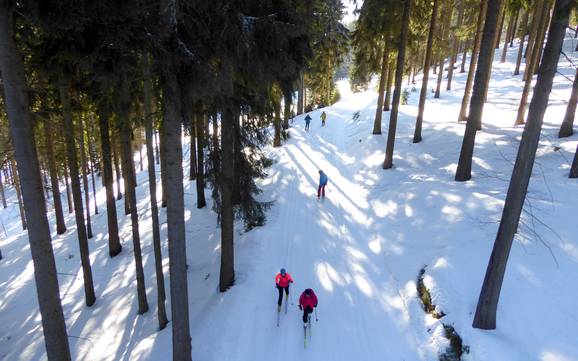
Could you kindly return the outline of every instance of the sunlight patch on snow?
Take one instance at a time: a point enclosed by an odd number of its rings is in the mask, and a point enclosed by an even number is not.
[[[454,206],[450,206],[446,205],[442,207],[442,214],[446,215],[445,219],[447,219],[450,223],[454,223],[459,221],[462,220],[462,211],[458,208]]]
[[[397,203],[396,203],[391,200],[386,201],[388,202],[383,203],[383,202],[379,200],[375,200],[371,202],[371,205],[374,212],[377,217],[384,218],[388,216],[394,216],[396,215],[398,211],[398,207]]]
[[[540,361],[574,361],[575,359],[560,354],[556,352],[550,351],[543,351],[540,357]]]
[[[404,207],[405,216],[409,218],[412,217],[413,217],[414,212],[412,207],[409,205],[407,203]]]
[[[448,267],[449,265],[449,264],[446,258],[442,257],[436,260],[433,266],[434,269],[443,269]]]
[[[527,267],[522,264],[519,263],[515,265],[517,270],[527,281],[536,286],[539,286],[541,283],[539,279],[537,278],[535,273]]]
[[[373,297],[373,292],[372,288],[370,284],[367,280],[366,278],[359,274],[356,274],[354,277],[355,282],[359,290],[367,296],[369,297]]]
[[[472,157],[472,161],[482,168],[487,170],[491,170],[493,169],[490,164],[489,164],[484,160],[480,158],[476,157]]]
[[[380,254],[382,250],[382,246],[381,244],[383,240],[382,237],[378,236],[375,236],[373,239],[368,242],[368,245],[371,251],[375,254]]]
[[[338,273],[335,268],[332,267],[328,262],[322,262],[316,265],[316,271],[317,277],[322,286],[325,290],[332,293],[334,288],[333,285],[334,282],[343,287],[344,282]]]
[[[560,245],[561,247],[570,257],[574,259],[574,261],[578,262],[578,246],[575,244],[567,242],[565,242]]]

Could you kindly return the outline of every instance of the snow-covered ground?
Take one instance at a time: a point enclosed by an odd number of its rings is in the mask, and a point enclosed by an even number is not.
[[[574,77],[574,66],[562,56],[546,116],[543,133],[519,233],[513,245],[498,311],[498,329],[490,332],[471,328],[472,317],[497,228],[522,128],[512,126],[522,86],[521,76],[512,77],[517,46],[509,50],[507,64],[495,63],[481,131],[477,136],[472,180],[461,184],[453,181],[465,124],[456,124],[466,74],[455,73],[452,92],[443,91],[440,99],[427,98],[422,143],[411,143],[417,109],[419,78],[408,104],[401,106],[393,170],[382,170],[389,113],[384,113],[383,135],[371,135],[377,94],[372,90],[352,95],[346,82],[340,82],[342,100],[327,110],[327,127],[320,127],[319,110],[310,113],[313,118],[310,132],[304,130],[303,116],[296,117],[285,146],[267,151],[276,162],[263,182],[263,200],[275,200],[266,226],[236,236],[236,285],[226,293],[217,292],[220,233],[211,208],[196,209],[195,183],[186,181],[187,244],[193,360],[235,361],[260,360],[435,360],[447,345],[440,322],[453,325],[471,351],[463,360],[520,360],[561,361],[578,360],[578,318],[575,277],[578,272],[578,245],[576,219],[578,212],[578,182],[567,178],[578,136],[559,140],[557,134]],[[73,217],[67,216],[68,232],[61,236],[52,235],[72,354],[75,360],[170,360],[171,328],[157,332],[155,281],[146,169],[138,174],[139,214],[150,312],[137,316],[136,288],[129,218],[123,215],[123,201],[117,202],[124,251],[113,259],[108,258],[104,190],[98,191],[100,215],[93,216],[94,238],[89,241],[97,301],[91,309],[85,306],[79,254]],[[4,258],[0,263],[0,360],[41,360],[46,359],[27,237],[20,230],[17,205],[0,211],[3,235],[0,245]],[[303,346],[303,334],[297,300],[302,289],[313,287],[319,298],[318,316],[307,350]],[[274,275],[284,266],[294,277],[288,315],[282,314],[280,326],[276,327]],[[448,315],[436,321],[422,311],[416,290],[417,273],[426,266],[425,280],[439,309]],[[330,178],[325,201],[316,200],[318,169],[323,169]],[[568,39],[564,50],[575,63],[575,40]],[[168,251],[163,240],[165,274],[168,287]]]

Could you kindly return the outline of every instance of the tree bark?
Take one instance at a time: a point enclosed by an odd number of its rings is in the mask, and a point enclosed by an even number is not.
[[[291,91],[284,91],[284,114],[282,127],[285,130],[289,128],[289,121],[291,113],[292,96]]]
[[[303,71],[300,72],[299,81],[298,96],[297,113],[298,115],[303,114],[304,110],[304,78]]]
[[[481,43],[484,21],[487,9],[488,0],[481,0],[478,15],[476,32],[467,78],[458,119],[458,123],[466,120],[466,112],[469,101],[475,73],[478,60],[478,56]],[[464,60],[465,58],[465,53],[464,54]]]
[[[96,197],[97,192],[95,180],[95,173],[96,169],[95,165],[96,163],[96,159],[93,146],[94,144],[95,139],[91,139],[88,150],[90,159],[90,170],[92,183],[93,195],[93,199],[95,211],[95,214],[99,214],[97,200],[97,195]],[[92,129],[90,133],[93,133]]]
[[[106,194],[107,213],[108,235],[109,256],[113,257],[119,254],[122,250],[122,246],[120,242],[116,209],[113,184],[113,173],[110,136],[109,117],[109,109],[107,105],[101,104],[98,109],[99,114],[100,136],[102,152],[102,159],[103,175],[102,179]]]
[[[57,234],[62,234],[66,231],[66,227],[65,223],[61,198],[57,171],[54,153],[53,141],[52,136],[53,132],[51,124],[51,121],[48,117],[44,122],[45,147],[49,170],[54,203],[56,222],[56,228]]]
[[[7,208],[7,204],[5,195],[3,182],[2,179],[2,173],[0,169],[0,196],[2,199],[2,204],[4,209]]]
[[[475,142],[476,131],[480,127],[484,102],[485,89],[489,75],[488,70],[494,55],[495,36],[501,3],[501,0],[488,0],[486,18],[484,25],[483,32],[475,77],[467,122],[455,178],[456,181],[465,181],[471,179],[471,169],[472,159]]]
[[[401,25],[401,29],[398,46],[398,54],[396,68],[396,73],[395,88],[393,96],[393,107],[390,118],[388,133],[388,137],[386,145],[386,152],[383,167],[385,169],[389,169],[393,167],[393,156],[398,114],[401,93],[403,70],[404,66],[407,37],[409,26],[409,20],[411,9],[411,0],[404,0],[403,5],[403,12]]]
[[[235,112],[229,108],[225,108],[222,113],[221,142],[221,158],[222,162],[221,175],[221,235],[221,260],[219,286],[220,291],[223,292],[233,285],[235,277],[234,268],[234,228],[233,205],[232,198],[233,194],[234,172],[234,152],[233,148]],[[278,109],[276,109],[276,119],[278,116]]]
[[[529,11],[525,11],[524,16],[522,22],[522,35],[520,39],[520,43],[518,52],[516,65],[514,73],[514,75],[519,75],[519,71],[523,54],[524,44],[525,34],[527,30],[528,23],[529,17]]]
[[[22,229],[27,231],[27,221],[23,201],[20,184],[20,177],[16,168],[16,165],[14,161],[10,161],[13,176],[14,186],[15,191],[16,191],[19,209],[19,212],[21,220]],[[42,192],[42,187],[40,188],[41,192]],[[41,183],[42,186],[42,180]]]
[[[198,170],[196,182],[197,198],[197,208],[204,208],[206,205],[206,201],[204,191],[205,187],[204,162],[204,150],[206,139],[206,134],[204,131],[204,125],[206,121],[206,116],[204,113],[200,113],[196,119],[197,150],[197,166]]]
[[[89,239],[93,237],[91,221],[90,212],[90,198],[88,180],[88,171],[87,166],[85,145],[84,138],[85,133],[84,130],[84,121],[81,116],[79,123],[80,123],[79,151],[80,149],[80,159],[82,170],[82,176],[86,209],[87,236]]]
[[[48,361],[67,361],[71,360],[67,333],[60,299],[57,272],[51,240],[40,176],[40,168],[37,155],[33,126],[33,121],[29,101],[29,89],[25,81],[24,67],[17,47],[14,41],[13,26],[13,10],[11,1],[1,0],[0,5],[0,70],[2,77],[4,90],[5,108],[8,118],[10,134],[13,142],[15,156],[22,179],[22,189],[25,210],[31,220],[28,235],[34,270],[35,282]]]
[[[473,322],[473,328],[490,329],[496,329],[496,314],[501,288],[513,239],[518,225],[531,175],[542,126],[544,114],[546,109],[566,29],[570,12],[575,2],[571,0],[557,0],[554,11],[554,16],[548,34],[548,38],[535,89],[531,102],[528,117],[528,121],[524,129],[512,175],[498,231],[486,272]]]
[[[83,272],[85,296],[87,306],[92,306],[96,300],[93,283],[92,272],[90,262],[90,254],[84,215],[82,195],[76,150],[76,142],[74,134],[74,128],[72,116],[70,93],[70,80],[64,75],[59,85],[60,97],[64,123],[64,129],[66,144],[66,150],[71,178],[71,184],[77,228],[81,261]]]
[[[273,146],[276,147],[280,147],[281,145],[281,118],[280,103],[278,99],[273,100],[274,116],[274,135]],[[224,128],[223,130],[224,126],[223,124],[221,128],[222,136],[223,137]]]
[[[445,11],[442,11],[446,14],[445,18],[445,22],[442,23],[441,32],[441,40],[444,41],[447,39],[453,13],[453,0],[447,0],[445,7]],[[441,90],[441,85],[443,77],[445,61],[445,54],[441,54],[439,62],[439,70],[434,98],[439,98]],[[414,141],[415,143],[415,136]]]
[[[434,35],[436,31],[436,24],[439,2],[439,0],[434,0],[427,41],[426,50],[423,68],[422,86],[421,86],[418,109],[418,113],[416,121],[416,125],[413,139],[413,143],[419,143],[422,139],[421,132],[422,128],[423,116],[428,88],[429,70],[430,72],[432,51],[433,47]]]
[[[153,151],[152,96],[152,86],[150,68],[150,60],[146,54],[143,75],[143,99],[145,135],[147,160],[151,211],[153,240],[156,279],[157,283],[157,310],[159,326],[159,330],[164,329],[168,322],[165,305],[166,299],[162,261],[162,253],[160,237],[160,231],[158,211],[158,205],[156,193],[155,157]]]
[[[517,11],[516,9],[515,18],[513,24],[513,28],[510,35],[509,42],[509,46],[510,48],[513,47],[513,42],[516,36],[517,29],[518,25],[519,15],[520,15],[520,11],[524,11],[520,9],[518,9]],[[523,12],[526,13],[526,11]]]
[[[196,135],[195,127],[197,114],[191,107],[190,114],[190,144],[189,157],[190,155],[189,163],[190,167],[189,172],[189,180],[191,181],[196,179],[197,173],[197,164],[196,149],[196,145],[195,141]]]
[[[498,30],[496,34],[496,42],[495,49],[499,49],[499,45],[500,43],[501,37],[503,30],[503,26],[505,21],[506,13],[506,8],[505,4],[502,6]],[[507,43],[507,38],[506,41]]]
[[[574,132],[573,131],[573,125],[577,106],[578,96],[578,70],[577,68],[571,94],[566,110],[564,118],[560,128],[558,137],[560,138],[572,136]]]
[[[383,109],[384,111],[388,111],[390,110],[391,100],[391,89],[393,84],[395,67],[395,62],[391,61],[389,63],[388,69],[387,84],[385,94],[384,105]]]
[[[166,138],[164,128],[164,122],[165,121],[161,122],[160,137],[159,135],[160,141],[160,155],[161,177],[161,207],[164,208],[167,206],[168,191],[167,178],[167,161],[166,148],[165,150],[166,144]],[[182,152],[182,145],[181,150]]]
[[[121,159],[122,163],[123,177],[125,180],[125,197],[129,202],[134,255],[136,272],[138,303],[138,314],[142,314],[148,311],[148,306],[144,276],[139,228],[139,217],[136,199],[135,184],[136,186],[134,167],[133,154],[131,144],[131,137],[132,131],[129,119],[130,99],[130,92],[127,80],[123,78],[121,81],[120,88],[118,112],[118,121],[120,129]]]
[[[512,33],[516,16],[512,15],[509,20],[508,23],[506,33],[506,38],[503,46],[500,63],[505,63],[507,54],[508,45],[510,37],[513,37]]]
[[[500,24],[495,34],[494,44],[494,48],[499,50],[499,44],[500,38],[505,16],[506,9],[506,5],[505,1],[499,9],[499,19],[498,23]],[[492,59],[487,70],[488,75],[487,76],[486,85],[484,91],[484,95],[483,102],[486,103],[487,101],[487,97],[490,85],[492,71],[493,69],[493,62],[495,54],[495,50],[492,54]],[[479,122],[477,130],[481,130],[482,128],[481,117]]]
[[[64,173],[64,177],[66,188],[67,197],[68,207],[69,214],[73,213],[73,205],[71,188],[69,184],[69,180],[68,168],[65,160],[63,165]]]
[[[379,83],[378,96],[375,116],[372,134],[376,135],[382,133],[381,126],[384,98],[384,94],[387,80],[388,66],[388,56],[387,41],[385,41],[382,50],[382,57],[380,79]]]
[[[534,72],[534,68],[537,66],[538,58],[538,54],[540,51],[540,36],[543,40],[543,35],[542,29],[545,25],[548,13],[549,3],[550,0],[544,0],[542,6],[540,13],[540,17],[537,21],[537,29],[534,37],[536,42],[532,48],[532,52],[529,56],[526,67],[524,77],[525,81],[523,90],[520,101],[516,118],[514,125],[519,125],[524,124],[526,108]]]
[[[455,64],[459,50],[459,43],[454,34],[452,41],[452,52],[449,66],[448,70],[447,83],[446,90],[451,90],[451,85],[453,77],[454,70]],[[465,8],[465,0],[460,1],[460,6],[458,14],[457,27],[459,28],[462,26]]]
[[[114,166],[116,182],[117,191],[117,195],[116,200],[121,200],[123,197],[121,189],[121,174],[119,158],[118,153],[118,148],[116,145],[116,133],[114,132],[112,133],[113,137],[113,141],[111,143],[112,151],[112,155]]]

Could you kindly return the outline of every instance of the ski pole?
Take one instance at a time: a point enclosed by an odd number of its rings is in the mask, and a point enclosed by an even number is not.
[[[289,295],[292,307],[294,305],[292,297],[292,292],[290,292]]]
[[[315,308],[315,312],[316,322],[318,322],[317,312],[317,308],[315,306],[314,310]]]

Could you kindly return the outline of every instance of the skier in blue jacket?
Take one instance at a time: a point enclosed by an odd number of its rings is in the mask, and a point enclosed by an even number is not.
[[[323,197],[325,197],[325,188],[328,182],[328,178],[326,174],[321,170],[319,170],[319,176],[320,174],[319,182],[318,191],[317,195],[319,199],[321,195]]]

